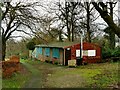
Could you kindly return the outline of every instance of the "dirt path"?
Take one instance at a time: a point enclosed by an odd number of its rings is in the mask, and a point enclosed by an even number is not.
[[[3,86],[8,88],[12,86],[12,88],[48,88],[88,88],[86,87],[91,88],[92,86],[92,88],[96,87],[101,88],[101,87],[108,88],[108,87],[113,88],[117,88],[118,86],[118,63],[110,63],[96,64],[92,64],[84,66],[82,66],[74,68],[69,68],[66,66],[55,65],[48,63],[37,61],[25,60],[21,60],[21,71],[15,74],[12,78],[4,80],[2,81],[4,82]]]
[[[68,72],[74,71],[75,68],[67,68],[59,66],[51,65],[53,64],[42,63],[42,62],[38,64],[34,64],[34,65],[29,63],[23,62],[22,63],[31,73],[30,81],[29,79],[25,84],[23,88],[63,88],[67,87],[68,88],[73,87],[77,87],[81,86],[79,87],[83,86],[83,83],[85,83],[83,78],[78,74],[73,74],[75,73],[70,74],[70,72],[68,75],[67,71]],[[62,75],[59,74],[63,73],[62,74]]]
[[[31,73],[30,81],[29,79],[25,84],[23,88],[42,88],[42,84],[43,78],[40,76],[42,76],[42,72],[39,70],[35,68],[35,67],[28,63],[22,62],[22,63]]]
[[[27,63],[23,61],[24,62],[21,62],[28,70],[29,71],[31,75],[30,80],[27,81],[23,87],[24,88],[45,88],[46,87],[47,77],[51,74],[53,74],[51,73],[55,70],[51,70],[55,67],[51,68],[52,65],[47,64],[49,65],[44,64],[41,62],[42,63],[31,65],[33,64]]]

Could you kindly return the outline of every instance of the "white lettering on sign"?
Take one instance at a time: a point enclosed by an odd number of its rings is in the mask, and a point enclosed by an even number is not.
[[[88,56],[96,56],[96,50],[88,50]]]
[[[88,50],[83,50],[82,53],[83,56],[88,56]]]

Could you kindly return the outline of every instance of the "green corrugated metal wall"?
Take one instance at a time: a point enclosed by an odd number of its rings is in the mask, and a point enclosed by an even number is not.
[[[58,48],[53,48],[53,57],[58,58],[60,57],[60,53]]]

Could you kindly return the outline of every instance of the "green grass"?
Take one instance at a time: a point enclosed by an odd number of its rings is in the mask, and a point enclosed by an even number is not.
[[[40,64],[42,62],[39,60],[29,60],[21,59],[20,62],[27,63],[31,64],[32,65]]]
[[[3,79],[2,82],[2,88],[21,88],[29,78],[29,74],[25,75],[26,74],[15,73],[14,76],[10,77],[12,78]]]
[[[42,80],[38,82],[36,82],[37,85],[41,84],[43,87],[48,88],[82,88],[87,87],[89,88],[94,87],[105,88],[111,86],[115,87],[113,86],[117,85],[119,77],[118,76],[118,66],[119,62],[113,63],[106,63],[94,64],[90,64],[82,66],[81,66],[74,68],[70,68],[66,66],[60,66],[47,63],[38,61],[25,60],[21,60],[21,61],[23,64],[31,73],[27,73],[23,75],[24,74],[17,73],[11,78],[3,80],[3,86],[7,88],[8,87],[15,88],[19,88],[25,85],[26,80],[29,84],[29,78],[30,80],[31,76],[37,78],[39,77],[43,79]]]
[[[57,88],[61,87],[63,88],[66,87],[74,87],[72,88],[81,87],[89,87],[87,88],[96,87],[101,87],[105,88],[111,86],[109,85],[113,85],[113,86],[117,84],[118,82],[118,63],[104,63],[100,64],[90,64],[83,66],[82,66],[75,68],[67,68],[63,70],[62,68],[58,70],[50,76],[48,78],[48,83],[47,81],[48,87],[59,87]]]
[[[116,63],[108,63],[96,64],[92,64],[85,66],[87,67],[84,66],[80,68],[83,68],[83,72],[84,71],[82,75],[82,76],[86,78],[87,80],[88,85],[86,86],[91,87],[104,87],[104,88],[108,87],[112,85],[115,86],[113,85],[117,85],[118,81],[118,77],[119,79],[118,74],[118,62]]]
[[[19,71],[15,73],[12,75],[12,77],[4,79],[2,79],[2,88],[20,88],[30,79],[30,75],[29,71],[21,72]]]

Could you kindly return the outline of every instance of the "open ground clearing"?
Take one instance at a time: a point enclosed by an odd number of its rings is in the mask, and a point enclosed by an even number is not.
[[[105,88],[118,88],[118,83],[119,79],[118,74],[118,66],[119,62],[113,63],[106,63],[94,64],[90,64],[82,66],[81,66],[74,68],[69,68],[68,66],[64,66],[54,65],[47,63],[38,61],[22,60],[21,61],[21,71],[14,74],[13,77],[7,79],[3,79],[3,88],[97,88],[95,87],[100,88],[98,87]]]

